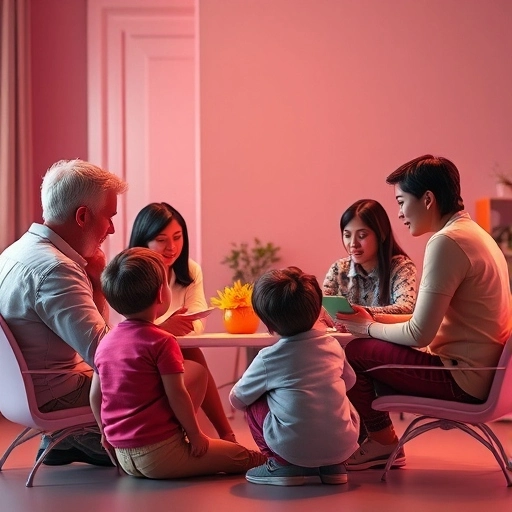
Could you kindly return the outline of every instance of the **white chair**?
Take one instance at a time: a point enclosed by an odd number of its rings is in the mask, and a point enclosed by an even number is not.
[[[48,446],[36,461],[29,475],[26,486],[31,487],[36,472],[50,450],[60,443],[64,438],[73,433],[98,432],[98,428],[90,406],[86,406],[46,413],[40,412],[37,406],[34,388],[30,373],[56,373],[52,371],[29,371],[24,358],[14,337],[4,319],[0,315],[0,412],[7,420],[25,427],[7,449],[0,460],[0,471],[13,449],[30,439],[42,434],[49,436],[50,442]]]
[[[512,460],[508,458],[503,446],[492,430],[486,423],[497,420],[512,412],[512,334],[505,345],[497,367],[491,388],[487,400],[481,404],[471,404],[413,396],[397,395],[380,396],[371,403],[374,410],[404,413],[412,413],[420,416],[412,420],[401,437],[397,447],[389,457],[382,476],[382,480],[386,481],[386,475],[397,455],[405,443],[423,433],[436,428],[446,430],[457,428],[467,433],[480,442],[491,451],[504,473],[508,486],[512,486],[512,479],[508,471],[512,471]],[[379,368],[404,367],[400,365],[384,365]],[[441,367],[431,367],[441,371],[446,370]]]

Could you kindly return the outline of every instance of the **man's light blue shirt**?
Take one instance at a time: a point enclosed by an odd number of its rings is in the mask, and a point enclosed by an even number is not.
[[[34,376],[37,400],[39,406],[73,391],[84,374],[90,375],[96,348],[100,340],[108,330],[108,326],[94,302],[92,286],[85,270],[87,261],[66,242],[47,226],[34,223],[27,232],[0,255],[0,312],[11,329],[25,357],[29,369],[65,369],[73,371],[65,375],[55,376],[48,374]]]

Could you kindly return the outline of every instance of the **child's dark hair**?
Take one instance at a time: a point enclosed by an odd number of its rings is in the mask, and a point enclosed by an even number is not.
[[[143,311],[153,304],[157,297],[158,291],[167,278],[167,271],[162,257],[154,251],[146,248],[136,247],[127,249],[116,255],[103,271],[101,277],[102,290],[110,306],[121,315],[133,315]]]
[[[283,269],[271,270],[262,275],[255,283],[252,296],[252,304],[255,311],[271,333],[275,332],[282,336],[290,336],[310,330],[318,319],[321,310],[322,298],[322,292],[315,276],[306,274],[296,267],[292,266]]]

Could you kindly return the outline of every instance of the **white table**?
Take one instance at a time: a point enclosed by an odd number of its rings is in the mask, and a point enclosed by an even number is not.
[[[225,332],[219,333],[212,333],[207,332],[200,334],[194,334],[177,337],[180,347],[185,348],[199,347],[200,348],[217,348],[228,347],[237,348],[234,366],[233,376],[229,381],[218,386],[219,389],[234,385],[240,376],[239,372],[240,354],[241,348],[253,347],[254,348],[263,348],[271,345],[277,342],[280,337],[276,335],[271,335],[267,333],[241,334],[230,334]],[[329,334],[338,340],[343,347],[355,337],[348,333],[329,332]],[[201,422],[203,427],[207,428],[204,417]],[[231,415],[235,412],[231,406]]]
[[[206,332],[201,334],[188,335],[178,337],[179,345],[184,348],[193,347],[233,347],[237,348],[242,347],[249,347],[262,348],[274,344],[279,338],[279,336],[266,333],[242,334],[216,333],[210,333]],[[338,340],[343,347],[355,337],[347,333],[327,333]]]

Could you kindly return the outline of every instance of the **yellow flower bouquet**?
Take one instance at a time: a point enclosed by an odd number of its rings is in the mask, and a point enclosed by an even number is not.
[[[227,332],[234,334],[248,334],[256,332],[259,322],[259,318],[253,310],[251,302],[253,287],[252,283],[243,284],[238,279],[233,285],[225,287],[223,291],[217,291],[218,297],[211,297],[211,305],[220,309],[224,310],[223,322]]]
[[[224,310],[229,309],[233,309],[241,307],[252,307],[251,302],[253,287],[253,283],[247,283],[242,285],[240,280],[236,280],[232,287],[226,286],[223,291],[217,291],[218,297],[211,298],[211,305]]]

